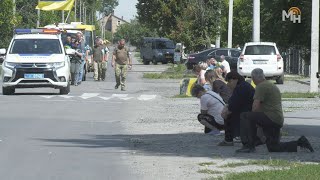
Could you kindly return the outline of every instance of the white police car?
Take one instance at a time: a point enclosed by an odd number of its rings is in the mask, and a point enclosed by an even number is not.
[[[72,55],[76,52],[72,49],[64,49],[60,36],[60,31],[53,29],[16,29],[15,34],[9,46],[8,50],[4,49],[0,49],[0,55],[6,55],[2,67],[1,75],[3,83],[2,84],[2,93],[5,95],[9,95],[14,93],[16,88],[27,88],[50,87],[60,89],[60,94],[68,94],[70,91],[70,60],[68,55]]]

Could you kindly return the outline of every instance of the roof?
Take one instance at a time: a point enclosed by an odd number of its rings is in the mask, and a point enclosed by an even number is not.
[[[53,34],[16,34],[14,37],[14,39],[59,39],[59,35]]]
[[[244,45],[274,45],[277,43],[271,42],[248,42]]]

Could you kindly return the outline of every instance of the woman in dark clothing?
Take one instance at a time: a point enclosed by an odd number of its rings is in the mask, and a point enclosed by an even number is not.
[[[232,146],[233,144],[233,139],[234,137],[238,137],[240,134],[240,114],[243,112],[247,112],[252,110],[253,97],[255,92],[255,90],[251,85],[250,83],[246,82],[244,78],[239,74],[235,71],[230,71],[226,76],[226,81],[228,82],[228,86],[233,89],[233,93],[229,99],[228,104],[225,108],[222,113],[222,116],[225,120],[225,140],[218,144],[221,146]]]

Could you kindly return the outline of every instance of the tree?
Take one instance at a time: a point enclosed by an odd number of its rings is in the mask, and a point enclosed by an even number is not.
[[[15,25],[16,25],[16,21],[15,18],[11,18],[13,17],[13,5],[11,0],[1,0],[0,3],[0,27],[1,31],[0,36],[0,47],[3,48],[7,48],[9,44],[12,37],[14,24]]]

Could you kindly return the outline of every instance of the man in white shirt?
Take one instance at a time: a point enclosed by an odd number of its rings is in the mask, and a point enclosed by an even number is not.
[[[225,59],[225,56],[223,55],[220,56],[221,60],[221,63],[224,68],[223,71],[224,69],[224,73],[225,75],[231,71],[230,67],[229,62],[228,63]]]
[[[205,133],[209,133],[211,129],[212,130],[217,132],[224,129],[224,120],[221,115],[221,113],[225,105],[225,104],[219,94],[216,93],[212,91],[206,91],[203,86],[202,86],[198,84],[192,88],[192,96],[196,97],[200,99],[201,111],[202,112],[198,115],[198,119],[200,123],[204,125],[207,129],[205,129]]]

